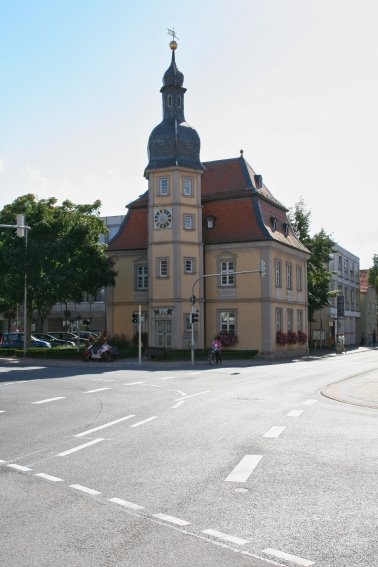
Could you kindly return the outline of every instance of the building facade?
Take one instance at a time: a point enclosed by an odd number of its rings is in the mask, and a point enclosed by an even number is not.
[[[311,323],[311,340],[315,346],[331,346],[335,344],[335,338],[338,331],[343,332],[345,337],[345,344],[348,346],[357,345],[360,341],[359,325],[360,313],[360,265],[359,258],[336,243],[334,255],[329,263],[328,270],[334,275],[329,289],[339,291],[339,297],[330,298],[329,306],[326,306],[314,314],[315,321]]]
[[[369,270],[360,270],[360,312],[361,316],[359,321],[358,334],[360,345],[373,346],[373,331],[377,331],[377,293],[375,288],[368,283],[368,274]]]
[[[147,192],[128,205],[128,212],[116,237],[110,241],[108,251],[116,263],[115,268],[118,272],[116,287],[109,290],[107,305],[107,325],[110,334],[124,334],[131,338],[137,329],[132,318],[140,309],[142,316],[142,331],[148,334],[148,345],[170,349],[187,349],[191,344],[193,330],[196,349],[210,346],[213,337],[220,334],[224,345],[239,349],[257,349],[262,356],[279,356],[305,353],[307,346],[307,260],[310,254],[297,238],[289,224],[286,208],[275,198],[245,159],[242,150],[239,157],[204,163],[200,161],[200,139],[195,129],[189,126],[184,117],[184,77],[177,67],[175,57],[177,43],[172,41],[171,64],[164,75],[162,89],[163,121],[152,130],[148,144],[148,163],[144,173],[148,183]],[[191,314],[192,310],[198,320],[192,329]],[[262,265],[266,267],[266,275],[261,277]]]

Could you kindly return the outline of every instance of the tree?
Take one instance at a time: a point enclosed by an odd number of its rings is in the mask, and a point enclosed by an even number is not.
[[[313,321],[313,316],[316,311],[329,304],[329,298],[337,295],[338,291],[330,290],[330,285],[333,275],[328,269],[328,265],[335,250],[335,242],[323,229],[312,237],[310,235],[310,219],[311,215],[310,211],[306,211],[304,201],[301,199],[291,210],[289,214],[289,219],[292,227],[300,240],[308,249],[311,253],[307,266],[308,290],[308,315],[309,321]]]
[[[373,267],[370,268],[368,272],[368,283],[376,289],[376,290],[378,294],[378,255],[374,253],[373,258]]]
[[[17,198],[12,204],[6,205],[0,213],[0,224],[15,224],[17,214],[24,214],[29,228],[27,237],[21,238],[16,235],[16,230],[8,229],[0,229],[0,267],[2,274],[2,300],[9,307],[23,302],[24,284],[26,275],[28,303],[27,308],[29,321],[33,310],[38,312],[42,321],[56,302],[81,301],[83,292],[94,294],[102,287],[115,285],[116,273],[113,269],[114,262],[106,255],[106,246],[100,242],[100,237],[108,231],[99,215],[100,201],[85,205],[77,205],[67,200],[58,206],[55,198],[39,200],[31,193]]]

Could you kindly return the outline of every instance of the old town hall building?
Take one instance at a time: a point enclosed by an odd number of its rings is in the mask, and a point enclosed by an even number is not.
[[[141,308],[143,331],[148,334],[148,345],[174,349],[188,349],[191,339],[191,296],[196,296],[194,310],[199,319],[194,325],[195,348],[209,347],[214,336],[221,333],[226,343],[237,349],[258,349],[260,356],[276,356],[283,353],[300,354],[305,352],[307,328],[307,292],[306,265],[309,254],[291,229],[287,216],[287,210],[270,192],[245,159],[242,150],[239,157],[209,162],[200,162],[200,136],[184,119],[184,77],[177,67],[175,59],[176,41],[169,44],[172,51],[171,63],[164,75],[162,89],[163,121],[152,130],[148,143],[148,162],[144,174],[148,182],[147,192],[128,205],[128,212],[117,235],[110,241],[108,251],[115,260],[118,273],[116,288],[109,290],[107,306],[107,325],[110,335],[125,334],[131,338],[137,330],[132,316]],[[265,262],[265,277],[260,271]]]

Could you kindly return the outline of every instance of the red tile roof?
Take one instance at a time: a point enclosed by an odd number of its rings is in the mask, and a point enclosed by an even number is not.
[[[205,170],[201,180],[202,194],[203,239],[205,244],[270,240],[275,240],[289,246],[307,252],[306,248],[301,244],[290,227],[286,215],[287,209],[277,200],[263,184],[260,188],[256,187],[254,171],[248,163],[242,157],[203,163]],[[117,235],[109,244],[109,251],[118,250],[126,250],[147,249],[148,243],[148,202],[147,192],[129,205],[129,212]],[[209,215],[215,218],[215,224],[213,229],[207,229],[206,219]]]

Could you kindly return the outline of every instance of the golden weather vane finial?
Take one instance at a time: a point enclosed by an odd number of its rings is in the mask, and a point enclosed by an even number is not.
[[[175,41],[179,39],[176,34],[174,28],[174,26],[172,29],[168,29],[167,32],[168,34],[172,36],[172,40]]]

